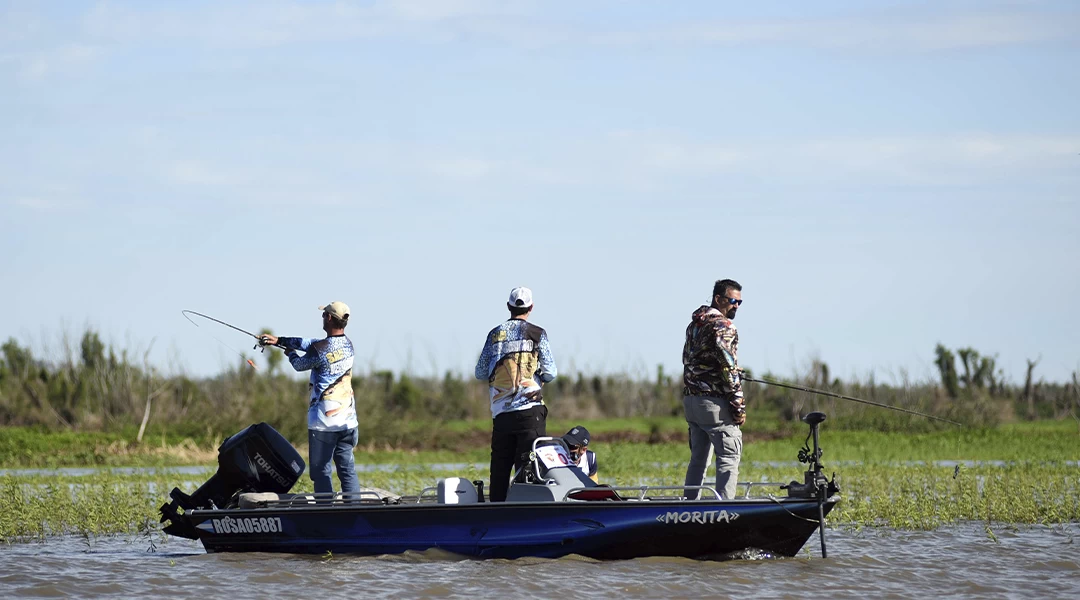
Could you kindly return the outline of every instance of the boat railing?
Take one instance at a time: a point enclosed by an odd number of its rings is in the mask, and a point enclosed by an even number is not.
[[[438,488],[433,486],[434,487],[424,487],[415,498],[415,503],[419,504],[424,503],[426,498],[427,503],[437,501]],[[412,503],[413,498],[409,497],[410,503]]]
[[[755,488],[759,487],[766,488],[775,488],[778,490],[787,484],[776,482],[745,482],[743,483],[738,483],[736,487],[741,487],[745,486],[745,491],[741,497],[748,499],[753,498],[758,496],[751,496],[751,491]],[[736,497],[740,497],[737,493]]]
[[[357,492],[338,492],[285,494],[280,495],[276,498],[259,498],[252,502],[255,507],[264,508],[293,508],[319,506],[336,506],[346,504],[384,504],[383,496],[373,491],[366,490]]]
[[[285,494],[248,501],[248,508],[302,508],[373,504],[412,504],[437,503],[438,487],[424,487],[418,495],[389,498],[375,491],[369,490],[344,493],[338,492]],[[598,487],[578,487],[570,489],[566,495],[566,501],[578,502],[589,501],[572,497],[577,493],[595,492],[599,490],[612,490],[625,500],[643,501],[652,500],[667,500],[688,501],[684,493],[689,490],[699,490],[703,497],[699,501],[717,501],[723,499],[714,487],[705,485],[694,486],[678,485],[605,485]],[[765,498],[770,497],[752,495],[753,490],[759,488],[779,488],[785,484],[770,482],[742,482],[737,485],[742,493],[735,496],[742,499]]]
[[[696,490],[713,495],[715,500],[721,500],[720,496],[715,489],[709,486],[665,486],[649,485],[627,486],[605,486],[596,487],[580,487],[569,490],[566,495],[567,501],[581,501],[572,497],[577,493],[601,490],[613,490],[626,500],[682,499],[684,490]],[[662,491],[677,492],[677,494],[655,494]]]
[[[649,500],[687,500],[684,492],[692,490],[699,490],[702,495],[709,494],[711,498],[705,496],[704,501],[717,501],[723,498],[713,486],[699,485],[700,486],[683,485],[675,486],[665,485],[605,486],[599,487],[580,487],[569,490],[566,495],[566,501],[589,501],[573,498],[576,493],[590,491],[594,492],[599,489],[616,491],[624,500],[644,501]],[[751,496],[751,491],[755,488],[779,488],[784,484],[772,482],[744,482],[736,485],[741,488],[745,488],[741,496],[737,494],[736,498],[752,499],[763,496]],[[658,492],[677,492],[675,493],[656,493]]]

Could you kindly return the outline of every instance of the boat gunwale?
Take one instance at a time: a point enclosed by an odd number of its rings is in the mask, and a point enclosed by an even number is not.
[[[621,501],[580,501],[490,502],[483,502],[463,504],[444,504],[435,502],[415,503],[394,503],[370,502],[342,503],[331,505],[302,505],[263,507],[238,507],[222,509],[196,509],[183,513],[188,517],[194,519],[203,517],[282,513],[293,514],[297,513],[342,512],[373,512],[379,510],[414,510],[421,509],[447,511],[452,510],[491,510],[495,508],[518,508],[525,509],[547,507],[571,507],[578,509],[586,506],[599,509],[610,509],[645,506],[694,508],[699,507],[717,507],[721,509],[728,507],[768,505],[818,505],[817,498],[793,497],[757,497],[726,500],[705,499],[699,500],[663,500],[649,499],[643,500],[629,499]],[[842,500],[838,494],[825,499],[824,504],[833,505]]]

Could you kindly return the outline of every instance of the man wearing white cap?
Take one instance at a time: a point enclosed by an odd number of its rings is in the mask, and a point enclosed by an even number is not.
[[[511,318],[490,331],[475,369],[475,378],[489,381],[489,394],[493,419],[490,472],[490,501],[495,502],[505,501],[509,487],[511,466],[519,472],[527,462],[535,438],[546,435],[546,410],[541,393],[542,385],[556,378],[557,372],[545,329],[528,322],[533,306],[532,291],[523,286],[512,289],[507,305]]]
[[[294,338],[263,335],[260,342],[266,345],[277,345],[285,348],[291,365],[298,371],[310,370],[308,423],[309,435],[309,475],[313,482],[316,494],[333,492],[331,477],[332,463],[336,465],[343,493],[359,492],[359,483],[355,472],[353,450],[358,441],[357,429],[358,425],[351,376],[354,360],[353,344],[343,332],[349,321],[350,309],[344,302],[334,301],[322,307],[322,326],[327,338]],[[302,356],[297,351],[305,352]]]

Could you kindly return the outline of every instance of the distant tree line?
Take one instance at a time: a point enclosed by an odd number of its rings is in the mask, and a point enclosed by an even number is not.
[[[266,353],[261,371],[243,361],[215,376],[199,378],[164,374],[146,359],[106,345],[92,329],[59,361],[43,361],[12,338],[0,347],[0,426],[38,426],[54,430],[113,430],[137,426],[140,441],[147,425],[228,435],[251,423],[265,420],[293,439],[306,438],[306,382],[284,375],[280,353]],[[912,382],[902,375],[900,382],[843,381],[832,375],[826,362],[814,360],[804,374],[791,378],[763,372],[763,378],[827,390],[948,418],[975,425],[989,425],[1021,419],[1080,419],[1080,384],[1076,371],[1069,382],[1051,383],[1034,377],[1037,361],[1029,361],[1024,385],[1009,384],[993,358],[969,348],[950,350],[939,344],[935,352],[940,381]],[[353,375],[353,384],[364,438],[390,442],[410,431],[408,423],[490,419],[486,383],[451,371],[438,378],[377,370]],[[558,377],[544,389],[552,418],[570,419],[681,416],[681,373],[666,373],[661,365],[652,377],[574,373]],[[814,409],[830,413],[830,427],[914,430],[934,427],[932,422],[877,408],[781,388],[747,383],[745,392],[750,402],[748,428],[794,429],[801,415]]]

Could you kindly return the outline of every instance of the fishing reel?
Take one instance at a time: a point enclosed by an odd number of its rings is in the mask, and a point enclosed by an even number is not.
[[[288,349],[278,343],[279,344],[273,344],[269,343],[267,336],[263,335],[256,338],[257,340],[256,344],[253,348],[253,350],[258,350],[263,353],[268,348],[277,348],[287,352]]]
[[[259,336],[257,339],[256,344],[253,348],[253,350],[257,350],[261,353],[264,353],[266,349],[270,345],[266,336]]]

